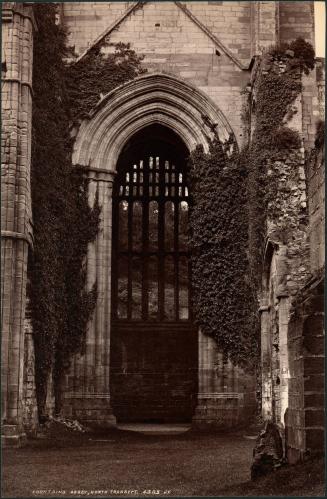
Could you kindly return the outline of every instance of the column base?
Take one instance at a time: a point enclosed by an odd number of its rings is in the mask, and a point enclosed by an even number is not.
[[[16,425],[3,424],[1,430],[1,435],[2,447],[8,448],[9,447],[13,447],[15,448],[24,446],[27,438],[25,433],[22,428]]]

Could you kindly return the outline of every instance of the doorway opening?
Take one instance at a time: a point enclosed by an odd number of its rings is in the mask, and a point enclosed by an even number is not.
[[[160,125],[151,125],[136,133],[125,146],[119,158],[113,192],[112,303],[112,316],[110,374],[112,408],[118,422],[178,423],[191,421],[196,404],[198,363],[197,330],[193,324],[191,301],[191,266],[188,239],[189,187],[187,180],[187,157],[189,153],[181,139],[169,129]]]

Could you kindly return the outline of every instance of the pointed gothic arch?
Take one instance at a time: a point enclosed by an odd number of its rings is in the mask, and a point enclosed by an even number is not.
[[[211,129],[215,127],[221,141],[226,141],[234,133],[226,118],[211,99],[198,89],[186,83],[177,77],[161,73],[151,73],[139,77],[118,87],[106,95],[91,112],[88,119],[82,122],[75,143],[73,158],[73,164],[78,164],[115,173],[116,165],[120,152],[127,141],[137,132],[147,126],[154,124],[161,124],[171,129],[181,137],[190,152],[200,143],[207,152],[209,139],[213,135]]]
[[[71,413],[82,420],[103,426],[115,424],[115,417],[112,413],[110,398],[110,384],[111,320],[112,224],[112,192],[118,161],[125,146],[131,142],[137,135],[158,126],[168,129],[178,137],[185,151],[189,153],[198,145],[202,145],[204,151],[209,152],[210,139],[214,137],[214,129],[222,142],[227,141],[234,133],[226,118],[210,98],[196,88],[173,76],[160,73],[151,73],[139,77],[115,89],[104,97],[81,124],[75,142],[72,164],[84,166],[88,171],[89,181],[89,201],[91,206],[97,196],[101,209],[100,228],[97,239],[89,248],[87,263],[87,281],[90,288],[96,283],[97,289],[97,302],[93,319],[89,325],[86,338],[85,355],[76,358],[69,385],[74,388],[67,390],[65,397]]]

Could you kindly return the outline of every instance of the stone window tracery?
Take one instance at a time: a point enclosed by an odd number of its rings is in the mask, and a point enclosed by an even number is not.
[[[114,244],[113,248],[117,264],[113,277],[113,308],[114,320],[124,321],[181,321],[190,320],[190,294],[189,290],[190,274],[188,236],[189,195],[185,170],[171,157],[167,157],[163,151],[159,154],[154,154],[146,156],[127,166],[119,172],[114,191],[113,209],[116,214],[114,225]]]

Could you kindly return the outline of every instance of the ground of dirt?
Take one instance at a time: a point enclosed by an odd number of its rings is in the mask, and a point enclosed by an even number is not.
[[[54,426],[41,438],[29,440],[26,446],[18,449],[4,449],[2,457],[2,497],[118,497],[155,497],[218,496],[223,497],[238,496],[324,496],[324,464],[322,459],[312,461],[300,466],[285,467],[255,482],[250,482],[250,471],[254,441],[243,431],[232,433],[201,433],[193,431],[170,435],[146,435],[129,431],[114,430],[103,433],[76,433]]]

